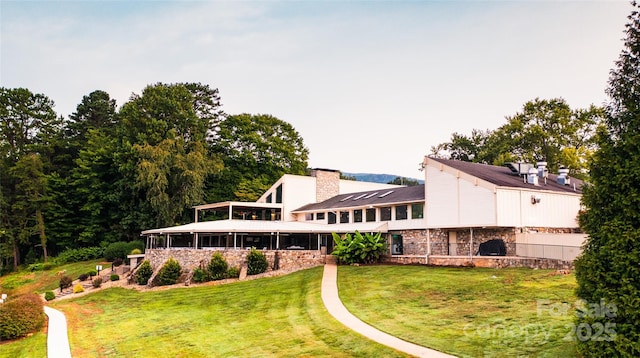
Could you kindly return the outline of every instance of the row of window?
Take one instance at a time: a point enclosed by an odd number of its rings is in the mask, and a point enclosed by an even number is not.
[[[390,206],[377,208],[357,209],[350,211],[330,211],[326,213],[327,224],[345,223],[351,223],[351,214],[353,217],[353,223],[365,222],[388,221],[392,221],[392,211],[395,210],[395,220],[407,220],[409,216],[409,205],[399,205],[397,206]],[[410,210],[411,219],[423,219],[424,205],[423,203],[410,204],[411,212]],[[321,220],[325,220],[325,212],[319,212],[317,213],[310,213],[305,215],[306,221]]]
[[[282,203],[282,184],[281,184],[276,188],[275,203]],[[273,203],[273,193],[271,193],[267,196],[266,201],[266,203]]]

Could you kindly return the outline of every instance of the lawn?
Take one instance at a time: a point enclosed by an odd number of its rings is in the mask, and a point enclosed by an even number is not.
[[[57,273],[64,270],[64,275],[70,276],[74,281],[81,274],[89,271],[95,269],[97,264],[101,264],[106,267],[109,263],[102,260],[94,260],[92,261],[76,262],[55,267],[49,270],[32,272],[27,270],[23,270],[0,277],[0,292],[12,295],[17,295],[27,293],[43,293],[48,290],[52,290],[59,287],[59,281],[62,275]]]
[[[415,266],[340,266],[338,273],[339,290],[342,301],[349,310],[364,321],[384,331],[409,341],[462,357],[508,357],[521,356],[552,357],[577,357],[574,342],[570,341],[572,330],[571,310],[575,303],[574,290],[576,286],[574,275],[556,275],[551,270],[512,269],[452,268]]]
[[[210,357],[214,356],[239,357],[391,357],[404,355],[372,342],[348,330],[325,312],[320,296],[322,266],[284,276],[219,285],[215,285],[148,292],[141,292],[120,288],[114,288],[73,299],[55,302],[51,306],[64,312],[68,319],[72,357]]]

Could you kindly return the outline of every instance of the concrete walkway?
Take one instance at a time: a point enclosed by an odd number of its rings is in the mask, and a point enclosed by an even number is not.
[[[348,311],[339,298],[337,284],[337,266],[335,262],[331,262],[328,260],[324,267],[321,293],[323,302],[330,314],[345,326],[372,340],[384,345],[414,356],[421,357],[432,357],[436,358],[445,357],[455,357],[450,355],[405,341],[381,331],[367,324],[356,317]]]
[[[47,352],[48,358],[71,358],[70,348],[68,339],[66,318],[62,312],[47,306],[44,306],[45,313],[49,318],[47,334]]]

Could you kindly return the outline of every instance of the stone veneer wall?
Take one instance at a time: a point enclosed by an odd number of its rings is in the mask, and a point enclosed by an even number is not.
[[[147,249],[145,253],[145,259],[149,260],[155,272],[171,257],[178,261],[185,271],[190,271],[202,265],[208,265],[212,255],[217,251],[221,253],[230,267],[239,267],[246,266],[249,250],[199,250],[184,248],[185,249]],[[325,263],[325,256],[319,250],[259,250],[264,253],[267,259],[268,267],[267,271],[273,270],[273,268],[276,252],[279,257],[278,261],[280,270],[294,270],[322,265]]]
[[[340,173],[337,171],[332,171],[322,170],[316,169],[312,174],[316,179],[316,202],[321,202],[340,194],[339,193]]]
[[[473,249],[472,251],[474,255],[478,252],[480,244],[493,239],[501,239],[505,242],[506,248],[506,256],[516,256],[515,233],[515,229],[511,228],[506,228],[504,229],[473,229]],[[470,243],[471,234],[470,230],[456,230],[457,241],[456,252],[450,252],[449,254],[453,256],[457,255],[468,256],[471,242]]]

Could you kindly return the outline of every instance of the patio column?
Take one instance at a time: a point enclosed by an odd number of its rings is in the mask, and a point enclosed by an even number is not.
[[[317,235],[317,250],[320,251],[321,249],[321,236],[319,232]]]
[[[198,249],[198,243],[199,237],[197,231],[195,234],[194,232],[195,247],[193,248]]]
[[[472,261],[473,255],[473,228],[470,228],[470,245],[469,254]]]
[[[280,233],[278,232],[280,231],[276,232],[276,249],[280,249],[279,235]]]

